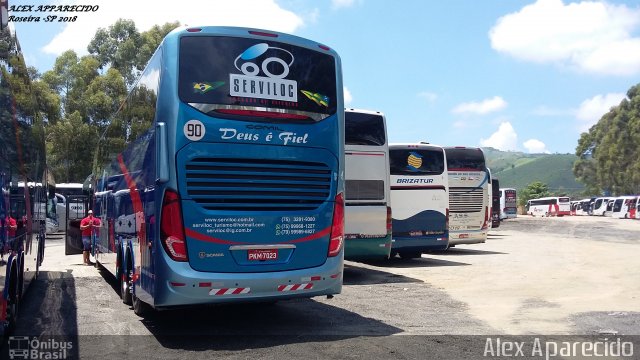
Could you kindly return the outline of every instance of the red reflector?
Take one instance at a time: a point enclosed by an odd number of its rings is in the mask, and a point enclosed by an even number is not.
[[[246,110],[224,109],[217,109],[216,112],[224,114],[242,116],[261,117],[281,119],[302,120],[306,120],[310,118],[308,116],[296,114],[275,112],[268,111]]]
[[[211,287],[212,285],[212,283],[210,282],[200,282],[199,285],[199,287]]]
[[[344,240],[344,200],[343,193],[339,193],[335,198],[334,210],[333,217],[333,221],[331,231],[328,255],[328,257],[333,257],[338,255],[341,251]]]
[[[264,32],[256,31],[249,31],[250,34],[259,36],[272,37],[278,37],[278,34]]]
[[[203,30],[200,28],[190,28],[186,30],[189,32],[200,32]]]
[[[186,286],[186,284],[184,283],[174,282],[170,282],[170,285],[173,286],[177,287]]]
[[[319,281],[321,280],[321,276],[312,276],[311,279],[311,281]]]
[[[330,51],[330,48],[324,45],[320,44],[319,45],[318,44],[319,48],[324,49],[322,50]]]
[[[330,277],[334,279],[339,277],[341,273],[336,273],[338,274],[334,274],[330,276]]]

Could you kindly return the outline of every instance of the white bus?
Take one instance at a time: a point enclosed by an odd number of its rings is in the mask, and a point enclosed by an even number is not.
[[[510,188],[500,188],[500,218],[502,219],[517,218],[517,193],[516,189]]]
[[[636,205],[638,197],[636,196],[621,196],[616,198],[613,206],[612,217],[617,218],[622,218],[626,219],[635,217],[636,213]]]
[[[565,215],[570,215],[570,197],[543,197],[545,198],[532,199],[527,202],[525,209],[528,215],[548,217],[553,216],[561,217]]]
[[[72,200],[72,204],[67,204],[71,196],[76,196],[83,195],[83,183],[59,183],[55,185],[56,192],[57,206],[56,210],[60,226],[64,228],[64,224],[66,223],[66,207],[69,206],[69,220],[81,219],[85,216],[84,201]]]
[[[346,199],[345,210],[345,259],[356,259],[388,258],[391,250],[391,217],[389,175],[389,148],[387,139],[386,122],[384,114],[376,111],[345,109],[345,195]]]
[[[597,197],[593,205],[592,215],[597,216],[604,216],[607,208],[608,201],[613,198],[607,197]]]
[[[422,252],[429,250],[444,250],[448,248],[448,227],[449,201],[446,160],[443,148],[439,146],[422,143],[420,144],[391,144],[389,148],[392,216],[392,232],[393,242],[391,254],[393,258],[397,253],[403,258],[413,258],[420,257]]]
[[[489,189],[491,185],[491,179],[489,171],[486,166],[484,154],[480,148],[472,147],[445,147],[448,171],[450,214],[449,235],[449,245],[461,244],[484,243],[487,238],[488,229],[491,223]]]

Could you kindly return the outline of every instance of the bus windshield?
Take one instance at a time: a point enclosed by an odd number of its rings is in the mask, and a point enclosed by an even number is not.
[[[336,113],[337,109],[336,76],[336,60],[332,55],[298,46],[267,40],[219,36],[183,36],[180,41],[179,60],[179,99],[204,113],[218,117],[251,116],[276,119],[282,122],[290,121],[321,120]]]
[[[446,148],[447,158],[447,166],[449,171],[486,171],[484,155],[480,149],[458,148]]]
[[[440,150],[412,149],[390,149],[390,175],[435,175],[442,174],[445,168],[444,163],[444,152]]]
[[[347,111],[349,112],[345,112],[345,145],[364,145],[381,146],[386,143],[384,120],[382,116],[376,114],[372,114]]]

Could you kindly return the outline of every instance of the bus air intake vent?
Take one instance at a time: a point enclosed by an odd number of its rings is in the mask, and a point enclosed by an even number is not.
[[[484,207],[484,193],[482,188],[462,188],[450,187],[449,192],[450,212],[455,213],[466,213],[481,212]]]
[[[270,211],[314,210],[330,198],[332,173],[329,167],[323,163],[286,160],[223,158],[194,158],[187,163],[185,172],[188,197],[207,210]]]

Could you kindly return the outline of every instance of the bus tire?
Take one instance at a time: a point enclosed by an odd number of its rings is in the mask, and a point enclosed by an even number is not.
[[[134,295],[133,296],[133,310],[136,315],[144,318],[145,317],[149,315],[152,310],[151,306],[144,302]]]
[[[17,319],[19,308],[19,302],[20,296],[18,286],[18,278],[16,262],[14,261],[12,266],[10,279],[7,297],[6,320],[7,328],[5,333],[12,333],[14,330],[17,323]]]
[[[120,277],[120,295],[123,303],[127,305],[132,305],[131,279],[131,270],[132,268],[130,262],[129,257],[127,257],[126,262]]]

